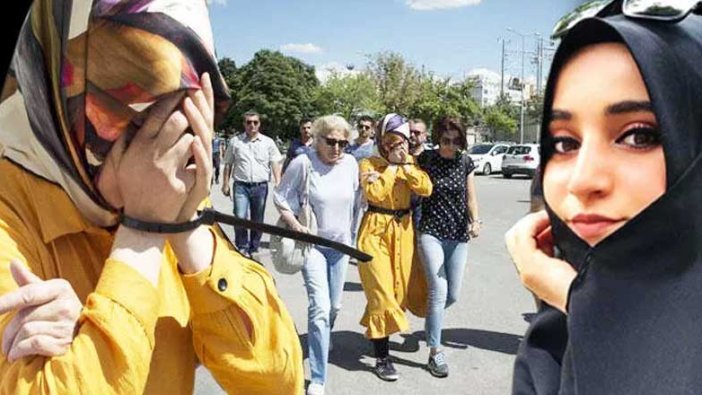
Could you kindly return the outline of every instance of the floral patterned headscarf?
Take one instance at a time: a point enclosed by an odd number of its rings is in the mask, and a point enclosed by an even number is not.
[[[177,91],[199,88],[199,76],[205,72],[210,74],[215,95],[215,112],[221,115],[226,111],[229,101],[228,90],[217,68],[206,0],[35,0],[22,28],[0,100],[0,154],[33,173],[61,186],[84,215],[92,222],[101,226],[114,224],[115,215],[97,192],[95,182],[102,165],[114,142],[125,133],[133,132],[152,104],[162,97]]]
[[[381,156],[387,159],[388,152],[386,152],[383,142],[384,136],[389,133],[397,136],[409,142],[410,134],[410,129],[408,120],[404,117],[395,113],[391,113],[384,116],[378,124],[376,134],[376,145]]]

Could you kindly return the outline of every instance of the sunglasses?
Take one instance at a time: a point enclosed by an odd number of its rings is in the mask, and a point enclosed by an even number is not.
[[[603,17],[622,13],[628,17],[668,22],[677,22],[683,19],[691,13],[698,13],[701,9],[702,1],[698,0],[591,0],[581,5],[571,12],[562,17],[555,26],[551,38],[555,39],[563,36],[578,23],[584,19],[592,17]]]
[[[341,140],[339,140],[325,137],[324,139],[326,144],[330,147],[333,147],[337,145],[340,147],[338,148],[344,149],[348,144],[348,140],[339,139]]]
[[[246,123],[248,125],[257,125],[261,122],[257,120],[247,120]]]
[[[440,139],[440,144],[443,145],[449,145],[460,146],[462,142],[462,138],[458,137],[452,139],[443,137],[441,138]]]

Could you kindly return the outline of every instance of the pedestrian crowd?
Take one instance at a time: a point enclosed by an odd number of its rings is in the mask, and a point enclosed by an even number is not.
[[[299,121],[299,137],[292,140],[284,159],[271,139],[262,133],[260,114],[251,111],[244,115],[244,133],[231,137],[225,153],[222,192],[230,196],[229,178],[233,174],[233,212],[239,217],[261,222],[268,193],[268,180],[273,179],[273,201],[283,221],[290,229],[301,232],[311,232],[328,239],[354,246],[373,257],[370,262],[356,262],[368,305],[359,320],[376,356],[375,374],[383,380],[396,381],[399,377],[389,354],[389,336],[410,330],[406,310],[426,319],[425,327],[429,352],[427,369],[435,377],[445,377],[449,375],[448,361],[440,345],[445,310],[457,301],[467,260],[469,238],[479,236],[481,222],[473,178],[474,164],[465,151],[467,144],[465,128],[457,118],[443,117],[433,127],[433,143],[428,142],[428,129],[424,120],[409,120],[398,114],[387,114],[378,120],[366,115],[357,118],[355,132],[346,119],[333,115]],[[313,245],[305,254],[301,270],[308,297],[308,352],[311,378],[307,394],[323,394],[328,377],[327,367],[333,327],[340,310],[349,257],[330,248]],[[260,233],[247,235],[247,229],[235,228],[235,248],[250,257],[258,251]],[[309,201],[315,224],[302,224],[300,211]],[[282,161],[282,176],[278,175]]]

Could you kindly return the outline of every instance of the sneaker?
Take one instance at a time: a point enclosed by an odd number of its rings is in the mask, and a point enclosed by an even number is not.
[[[325,391],[325,387],[324,384],[317,383],[315,382],[311,382],[308,387],[306,394],[309,395],[324,395]]]
[[[374,369],[374,373],[381,379],[387,381],[395,381],[399,379],[399,375],[395,369],[391,360],[389,356],[385,358],[376,358],[376,365]]]
[[[430,357],[428,362],[427,367],[429,371],[433,376],[441,378],[447,377],[449,373],[449,368],[445,358],[445,354],[442,352],[438,352],[438,353]]]

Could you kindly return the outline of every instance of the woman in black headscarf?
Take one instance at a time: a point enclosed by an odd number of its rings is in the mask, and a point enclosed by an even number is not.
[[[543,155],[542,172],[546,211],[523,218],[507,235],[507,243],[524,283],[547,302],[532,321],[519,350],[515,366],[513,389],[514,394],[686,394],[702,392],[702,317],[700,306],[702,302],[702,221],[699,188],[702,182],[702,114],[698,105],[702,94],[702,71],[698,65],[702,47],[702,17],[693,14],[695,1],[674,21],[657,21],[622,15],[622,7],[641,5],[641,1],[610,2],[607,16],[580,20],[564,38],[554,59],[545,97],[542,142]]]

